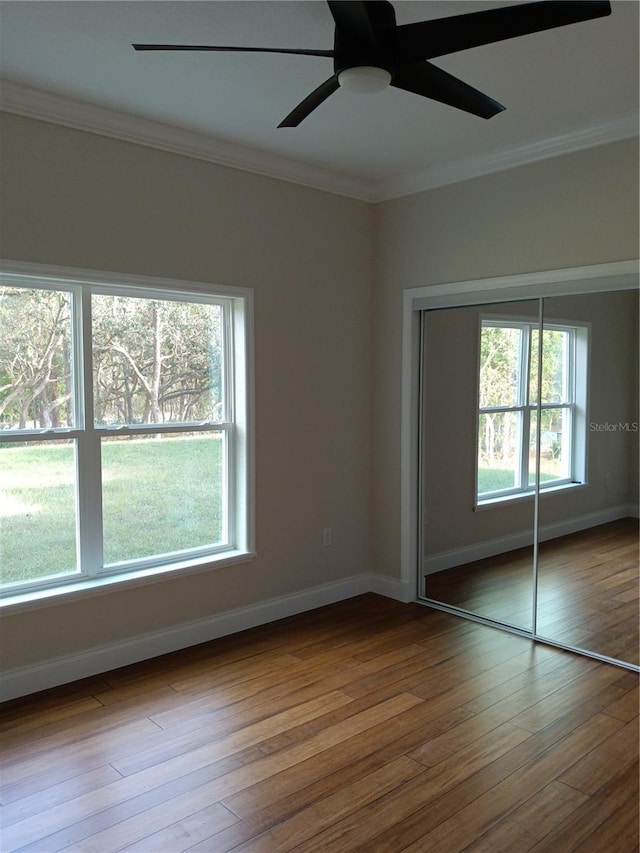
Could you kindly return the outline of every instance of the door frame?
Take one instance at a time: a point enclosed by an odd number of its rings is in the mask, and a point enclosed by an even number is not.
[[[635,259],[603,264],[498,277],[445,283],[408,289],[403,292],[401,412],[401,457],[400,464],[401,486],[401,584],[407,601],[419,601],[420,565],[419,550],[420,476],[420,438],[419,434],[421,338],[420,312],[424,310],[549,297],[638,289],[640,261]]]

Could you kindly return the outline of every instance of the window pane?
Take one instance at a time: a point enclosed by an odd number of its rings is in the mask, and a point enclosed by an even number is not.
[[[543,336],[542,371],[542,403],[558,403],[568,401],[568,353],[569,333],[557,330],[544,329]]]
[[[18,445],[6,443],[0,446],[0,575],[2,584],[47,578],[53,575],[73,573],[77,570],[76,543],[76,479],[75,442],[48,441]]]
[[[478,494],[481,495],[516,487],[520,480],[520,454],[521,414],[517,412],[505,412],[503,413],[481,414],[479,420],[478,449]]]
[[[5,286],[0,289],[0,429],[32,429],[73,427],[73,381],[71,365],[72,337],[70,294],[64,291],[32,289]]]
[[[570,436],[570,410],[563,408],[542,409],[541,417],[540,466],[540,479],[541,485],[554,480],[570,478],[571,469]]]
[[[519,328],[509,328],[497,326],[483,325],[481,333],[481,344],[479,378],[479,386],[480,408],[499,406],[513,406],[519,404],[519,375],[522,332]]]
[[[528,485],[533,488],[536,484],[536,468],[537,462],[536,455],[538,414],[537,409],[531,409],[529,415],[530,419],[529,424],[529,442],[528,465]],[[545,476],[541,471],[541,483]]]
[[[571,456],[569,432],[570,426],[570,411],[564,408],[542,409],[540,444],[540,483],[543,488],[545,483],[549,484],[553,481],[569,479],[571,470]],[[531,413],[530,447],[529,462],[529,486],[535,485],[535,453],[537,413],[534,409]]]
[[[531,405],[536,405],[538,400],[539,362],[539,328],[532,327],[530,333],[529,375],[528,403]]]
[[[94,397],[94,420],[97,425],[215,422],[223,419],[223,383],[222,308],[218,305],[104,295],[95,295],[92,299],[93,323]]]
[[[224,431],[214,431],[142,437],[132,439],[108,438],[102,440],[104,565],[224,543],[226,537],[224,500],[226,471],[225,466]]]

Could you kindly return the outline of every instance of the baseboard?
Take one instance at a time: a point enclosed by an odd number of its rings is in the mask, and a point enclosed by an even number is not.
[[[126,641],[94,648],[34,665],[5,672],[0,678],[0,701],[6,701],[161,655],[343,600],[374,590],[371,574],[360,574],[333,583],[325,584],[246,607],[218,614],[208,619],[196,621],[170,629],[135,637]],[[389,590],[393,588],[394,580],[390,579]]]
[[[624,518],[637,516],[637,508],[630,505],[621,505],[563,521],[541,526],[540,540],[545,541],[615,521]]]
[[[405,603],[415,600],[416,594],[415,583],[403,581],[385,575],[373,574],[370,577],[370,591],[384,596]]]
[[[533,531],[527,530],[462,547],[428,557],[423,560],[423,574],[428,575],[461,565],[501,554],[533,544]],[[627,517],[638,517],[638,507],[631,505],[622,505],[540,526],[540,541],[546,541]]]

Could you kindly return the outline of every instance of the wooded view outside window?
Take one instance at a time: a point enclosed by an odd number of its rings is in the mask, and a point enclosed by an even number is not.
[[[228,550],[232,536],[229,502],[230,469],[234,466],[234,386],[231,299],[165,291],[146,292],[115,286],[69,285],[26,287],[12,283],[0,286],[0,577],[4,589],[45,586],[80,577],[156,565]]]
[[[573,482],[575,478],[576,452],[576,373],[577,343],[580,330],[576,327],[555,325],[544,326],[541,360],[539,357],[539,331],[537,322],[484,319],[481,326],[479,370],[479,399],[477,473],[477,501],[531,492],[536,482],[536,445],[538,429],[538,407],[540,411],[540,488],[549,488]],[[586,348],[582,346],[580,357],[586,361]],[[538,402],[538,387],[541,391],[540,408]]]
[[[171,423],[214,422],[222,418],[222,360],[222,306],[99,294],[92,296],[92,351],[94,386],[94,422],[96,426]]]

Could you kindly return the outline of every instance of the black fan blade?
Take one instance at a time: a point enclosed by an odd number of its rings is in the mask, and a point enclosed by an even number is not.
[[[332,94],[339,88],[339,84],[337,75],[333,75],[318,87],[299,104],[292,111],[278,126],[279,128],[284,127],[296,127],[314,110]]]
[[[376,37],[367,6],[368,2],[358,2],[354,0],[328,0],[328,4],[337,29],[342,31],[363,46],[376,47]]]
[[[487,119],[504,110],[504,106],[443,70],[423,61],[402,64],[394,76],[391,86],[423,96]]]
[[[334,53],[332,50],[283,49],[233,46],[184,45],[150,44],[142,44],[136,43],[131,46],[137,51],[199,51],[228,52],[246,52],[269,53],[301,55],[310,56],[333,57]]]
[[[609,0],[543,0],[543,1],[487,10],[423,22],[398,26],[396,30],[398,49],[403,59],[427,59],[479,46],[608,15],[612,12]]]

